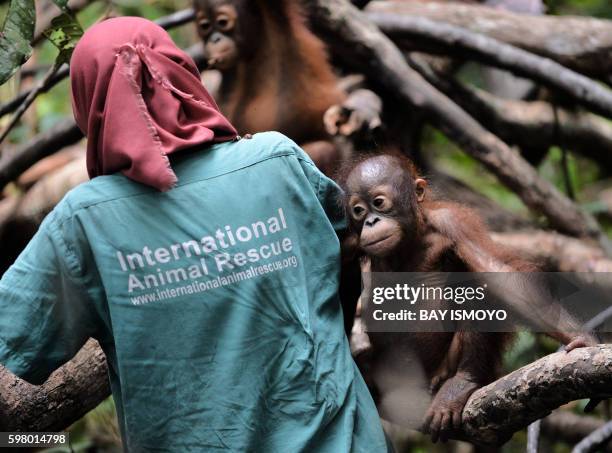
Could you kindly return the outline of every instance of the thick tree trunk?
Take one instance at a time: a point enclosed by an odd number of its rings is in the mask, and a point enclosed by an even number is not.
[[[572,400],[587,398],[607,399],[612,396],[612,345],[601,345],[597,347],[575,349],[571,353],[563,352],[554,353],[517,370],[478,390],[470,397],[463,412],[463,437],[474,443],[488,445],[498,445],[508,440],[513,433],[525,427],[534,421],[547,415],[554,409]]]
[[[74,359],[52,374],[48,380],[41,386],[32,385],[18,378],[4,368],[0,367],[0,431],[22,431],[53,432],[63,430],[94,408],[110,394],[107,365],[105,357],[97,342],[89,340]]]

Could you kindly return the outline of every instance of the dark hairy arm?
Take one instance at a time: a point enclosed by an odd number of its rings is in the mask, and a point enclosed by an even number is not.
[[[538,272],[536,266],[522,259],[511,252],[494,243],[479,217],[472,210],[450,203],[438,203],[428,213],[427,219],[429,225],[452,241],[454,252],[469,272],[490,273],[504,273],[504,278],[496,278],[487,280],[489,290],[514,313],[523,319],[535,323],[535,327],[566,345],[568,351],[579,347],[596,345],[597,341],[591,334],[581,332],[581,324],[556,301]]]

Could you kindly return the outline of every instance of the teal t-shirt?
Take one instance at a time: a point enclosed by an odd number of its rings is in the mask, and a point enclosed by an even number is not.
[[[111,384],[126,450],[135,452],[172,451],[299,452],[378,452],[387,450],[377,410],[349,352],[338,295],[340,259],[336,231],[344,227],[337,186],[316,169],[309,157],[290,140],[278,133],[261,133],[248,140],[215,145],[207,149],[180,153],[171,159],[179,180],[178,187],[164,194],[119,175],[101,176],[72,190],[46,218],[35,237],[0,281],[0,362],[16,374],[35,383],[42,383],[52,371],[72,357],[90,336],[99,341],[108,359]]]

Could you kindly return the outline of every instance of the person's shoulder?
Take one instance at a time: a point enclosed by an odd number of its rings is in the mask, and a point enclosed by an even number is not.
[[[180,153],[176,153],[178,159],[173,166],[179,177],[179,186],[195,181],[216,177],[243,169],[250,168],[260,162],[279,157],[287,157],[310,161],[308,156],[293,140],[278,132],[264,132],[251,135],[252,138],[217,144],[208,152],[196,152],[182,159]],[[69,191],[54,209],[54,217],[59,221],[72,216],[80,210],[118,199],[157,192],[155,189],[133,182],[118,172],[117,174],[100,176],[81,184]]]
[[[254,134],[250,137],[206,146],[202,148],[196,148],[183,154],[179,152],[171,156],[172,166],[179,179],[178,185],[181,186],[210,179],[224,177],[231,177],[237,172],[269,172],[274,168],[286,167],[286,160],[310,159],[296,143],[279,132],[265,132]]]
[[[243,143],[250,143],[254,146],[260,146],[277,149],[298,147],[297,146],[294,141],[280,132],[274,131],[268,131],[252,134],[250,138],[243,138],[238,142]]]
[[[54,207],[53,213],[56,220],[60,222],[68,218],[72,218],[78,211],[109,201],[130,196],[153,191],[154,189],[138,184],[134,183],[124,176],[119,174],[99,176],[89,181],[82,183],[68,191],[59,203]]]
[[[273,131],[252,134],[252,138],[243,138],[237,142],[237,146],[252,155],[254,151],[262,157],[267,158],[282,155],[291,155],[301,157],[302,153],[301,148],[291,139],[279,132]]]
[[[310,157],[291,139],[279,132],[270,131],[254,134],[250,137],[220,144],[214,146],[211,155],[198,157],[202,167],[208,167],[209,170],[221,173],[230,171],[255,169],[261,163],[276,159],[280,162],[287,159],[309,163],[314,165]]]

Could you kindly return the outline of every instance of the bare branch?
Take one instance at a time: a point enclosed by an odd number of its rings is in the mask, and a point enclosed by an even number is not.
[[[612,118],[612,92],[596,82],[561,65],[553,60],[539,56],[482,34],[475,33],[459,27],[422,18],[386,13],[371,13],[367,16],[376,23],[383,25],[386,32],[395,36],[423,40],[441,45],[455,57],[465,57],[511,71],[517,75],[529,77],[561,92],[596,112]]]
[[[606,444],[607,444],[612,437],[612,422],[609,421],[603,426],[593,432],[583,439],[573,448],[572,453],[589,453],[601,450],[598,448]]]
[[[83,136],[73,119],[66,119],[61,122],[51,129],[38,135],[31,141],[19,147],[9,156],[3,156],[0,160],[0,187],[4,187],[8,183],[15,179],[32,165],[41,159],[55,152],[64,147],[74,143],[81,139]]]
[[[0,366],[0,431],[29,431],[48,432],[61,431],[94,408],[110,394],[107,363],[104,354],[96,341],[90,340],[72,360],[58,370],[41,386],[32,385],[18,378]]]
[[[187,9],[181,10],[155,20],[155,24],[156,23],[165,29],[169,29],[180,26],[186,24],[190,22],[195,18],[193,9],[189,8]]]
[[[612,124],[601,117],[586,112],[569,110],[557,107],[557,116],[555,120],[554,107],[550,104],[542,101],[528,102],[502,99],[481,90],[466,87],[464,91],[458,94],[457,101],[475,114],[479,106],[480,108],[478,115],[495,133],[521,147],[528,149],[535,146],[547,148],[551,145],[561,145],[592,159],[608,169],[612,169]],[[558,134],[555,124],[558,120]],[[469,102],[472,108],[466,106]]]
[[[600,345],[595,347],[576,349],[568,353],[564,351],[549,355],[523,367],[475,391],[469,399],[463,410],[461,431],[452,433],[451,438],[463,440],[479,445],[502,445],[516,432],[527,427],[533,422],[547,416],[553,410],[571,401],[588,398],[597,399],[605,399],[612,396],[612,345]],[[363,330],[361,317],[357,316],[351,339],[351,351],[358,362],[366,370],[374,353],[367,335]]]
[[[408,65],[400,51],[358,10],[345,0],[310,0],[306,3],[310,8],[314,25],[334,48],[335,54],[343,56],[347,63],[357,70],[364,72],[373,83],[377,83],[396,95],[399,101],[422,110],[429,115],[430,119],[471,155],[481,162],[522,199],[528,207],[545,215],[554,227],[570,235],[594,237],[612,255],[612,249],[607,238],[593,217],[584,212],[550,183],[540,178],[536,171],[514,150],[483,127],[460,107],[431,85]]]
[[[587,415],[580,415],[567,411],[562,410],[552,411],[552,414],[542,420],[542,432],[545,436],[554,441],[561,440],[570,444],[576,444],[606,424],[605,420]],[[608,442],[607,445],[600,446],[602,451],[608,453],[612,453],[612,442]]]
[[[518,146],[525,150],[534,149],[547,149],[552,145],[561,145],[592,159],[612,170],[612,124],[599,116],[579,110],[568,110],[557,106],[557,114],[555,118],[555,107],[548,102],[540,101],[529,102],[500,98],[477,88],[462,84],[446,74],[436,73],[434,59],[420,54],[412,53],[409,58],[414,68],[431,83],[480,120],[486,127],[508,143]]]
[[[549,355],[517,370],[478,390],[471,396],[463,412],[463,438],[477,444],[498,445],[508,440],[514,432],[524,428],[532,422],[545,416],[554,409],[570,401],[587,398],[605,399],[612,396],[612,345],[601,345],[596,347],[574,349],[570,352],[560,352]]]
[[[27,99],[31,92],[31,90],[26,90],[18,95],[12,100],[4,104],[0,105],[0,117],[5,115],[14,111]],[[66,66],[64,66],[51,77],[38,93],[39,95],[46,92],[64,79],[69,76],[69,68]]]
[[[5,140],[12,128],[16,125],[23,114],[39,94],[45,91],[50,82],[57,73],[59,69],[58,65],[53,65],[48,71],[40,82],[38,82],[19,106],[12,118],[0,135],[0,144]]]
[[[612,21],[585,17],[559,16],[537,16],[513,13],[503,10],[481,6],[442,2],[411,2],[396,0],[392,1],[372,1],[365,10],[369,12],[391,13],[404,16],[420,17],[461,27],[502,41],[552,59],[573,70],[599,78],[608,78],[612,70]]]

